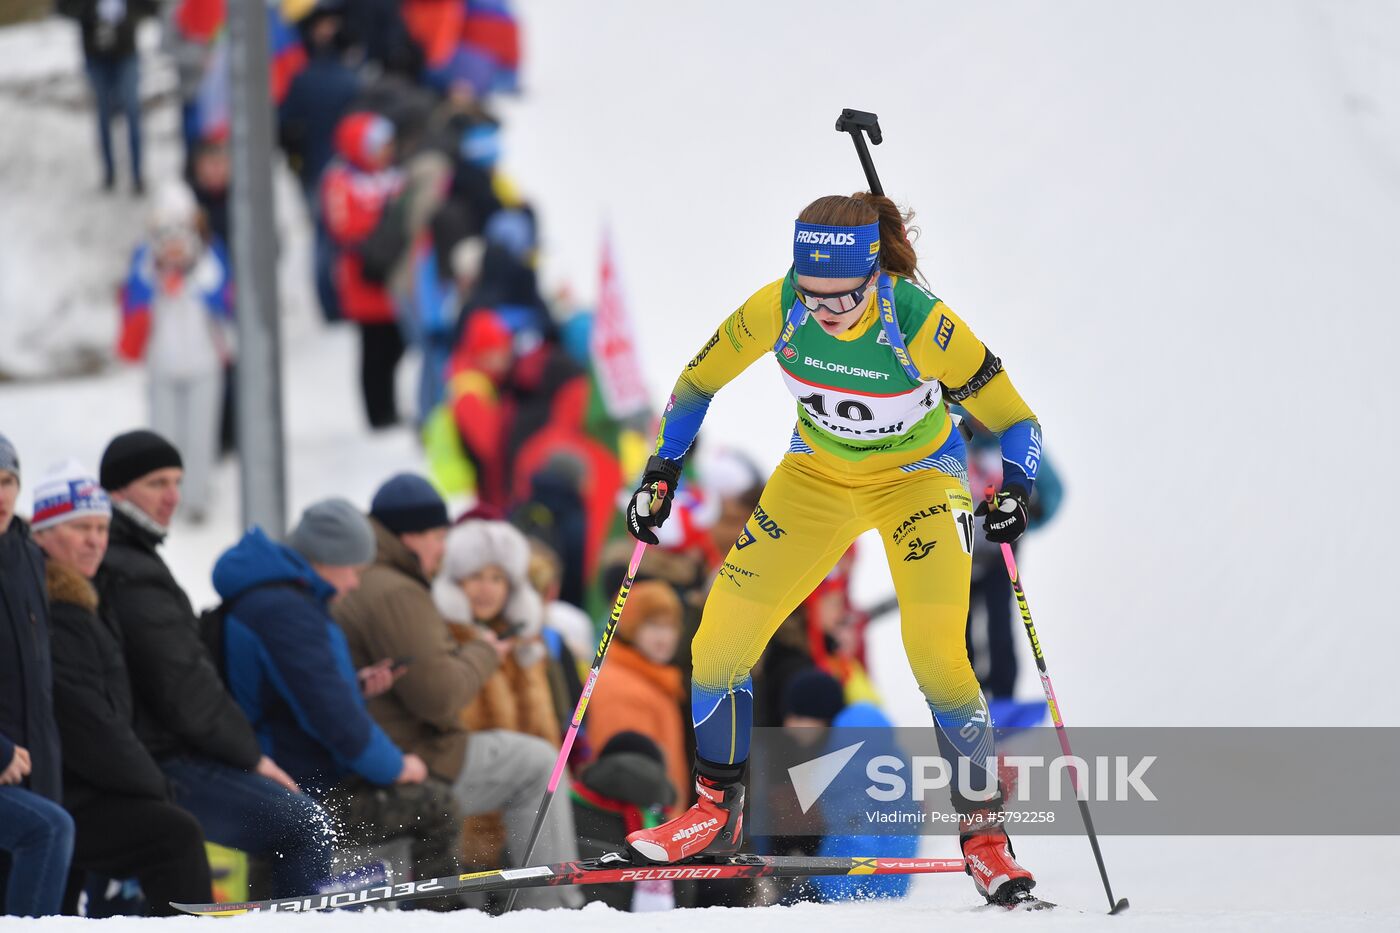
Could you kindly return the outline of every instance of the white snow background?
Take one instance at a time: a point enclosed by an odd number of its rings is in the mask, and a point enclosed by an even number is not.
[[[887,191],[918,211],[922,265],[933,287],[1001,357],[1039,416],[1068,493],[1060,517],[1023,547],[1024,581],[1068,725],[1398,726],[1390,636],[1397,619],[1387,592],[1399,511],[1391,486],[1400,449],[1391,422],[1400,248],[1400,5],[1382,0],[1211,2],[803,3],[585,4],[522,2],[528,46],[524,98],[507,104],[506,168],[538,203],[547,236],[545,278],[592,296],[600,231],[608,225],[658,405],[684,362],[735,305],[787,267],[790,220],[812,197],[864,187],[850,142],[831,129],[842,106],[879,112],[886,142],[872,151]],[[141,373],[113,365],[85,378],[56,378],[91,362],[73,347],[107,348],[116,329],[110,296],[143,218],[127,195],[98,196],[95,145],[81,98],[76,37],[63,22],[0,30],[0,370],[40,378],[0,384],[0,429],[19,446],[29,484],[50,461],[75,454],[94,468],[108,437],[145,419]],[[449,930],[463,921],[518,931],[560,922],[577,931],[882,927],[892,933],[940,928],[1395,930],[1394,838],[1107,838],[1102,842],[1116,893],[1134,901],[1130,912],[1108,920],[1089,848],[1081,838],[1024,837],[1017,850],[1059,912],[1020,916],[978,910],[967,878],[920,878],[906,902],[647,916],[593,909],[560,917],[413,916],[414,927]],[[304,222],[292,198],[284,206],[285,378],[292,506],[337,493],[363,503],[386,474],[420,462],[408,430],[370,437],[361,424],[352,333],[321,328],[306,301]],[[771,466],[785,448],[793,405],[765,360],[717,397],[705,425],[710,442],[737,445]],[[177,526],[166,554],[197,603],[211,603],[210,563],[238,535],[236,473],[220,471],[220,502],[205,527]],[[898,722],[927,722],[890,619],[872,628],[874,673]],[[148,112],[151,182],[174,167],[174,117],[167,101]],[[408,918],[342,914],[237,922],[350,931],[408,924]],[[876,545],[858,566],[858,596],[872,602],[891,587]],[[145,86],[157,96],[171,79],[152,61]],[[0,920],[5,930],[78,922]],[[953,854],[953,839],[937,837],[926,854]],[[1367,806],[1342,794],[1316,806]],[[1031,671],[1023,672],[1022,695],[1039,692]],[[1222,789],[1248,807],[1250,787]],[[414,372],[402,372],[405,408]]]

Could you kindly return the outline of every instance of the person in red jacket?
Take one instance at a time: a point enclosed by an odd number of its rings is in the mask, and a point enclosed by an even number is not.
[[[353,111],[340,122],[334,135],[337,155],[323,176],[320,198],[322,217],[338,252],[334,269],[335,288],[343,316],[357,324],[361,333],[361,383],[366,413],[372,429],[394,425],[398,419],[394,395],[394,372],[405,350],[392,299],[384,281],[366,273],[365,250],[383,220],[386,209],[402,188],[402,174],[394,167],[395,141],[393,124],[381,115]]]
[[[508,480],[506,452],[506,432],[507,418],[502,390],[514,361],[511,332],[495,313],[481,310],[472,316],[448,365],[448,377],[445,396],[453,416],[464,452],[475,470],[477,500],[502,511],[507,507]]]

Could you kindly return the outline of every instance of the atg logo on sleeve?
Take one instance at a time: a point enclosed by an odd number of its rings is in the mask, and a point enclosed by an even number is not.
[[[935,341],[939,348],[946,350],[953,334],[955,327],[954,322],[944,314],[940,319],[935,337]]]

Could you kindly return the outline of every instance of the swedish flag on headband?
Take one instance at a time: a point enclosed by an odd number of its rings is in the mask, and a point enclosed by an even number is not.
[[[880,245],[878,222],[856,226],[839,226],[805,223],[798,220],[795,225],[793,257],[796,274],[826,278],[854,278],[868,276],[877,265]]]

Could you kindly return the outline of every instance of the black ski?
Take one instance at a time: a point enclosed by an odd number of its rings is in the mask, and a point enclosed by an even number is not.
[[[915,874],[964,871],[963,859],[762,856],[742,854],[714,859],[698,859],[671,865],[633,864],[624,853],[611,853],[600,858],[524,868],[483,871],[423,880],[369,886],[337,893],[250,902],[219,904],[171,904],[178,910],[195,915],[228,916],[257,912],[298,912],[351,907],[466,893],[561,885],[619,883],[654,880],[709,880],[764,877],[792,877],[826,875],[853,875]]]

